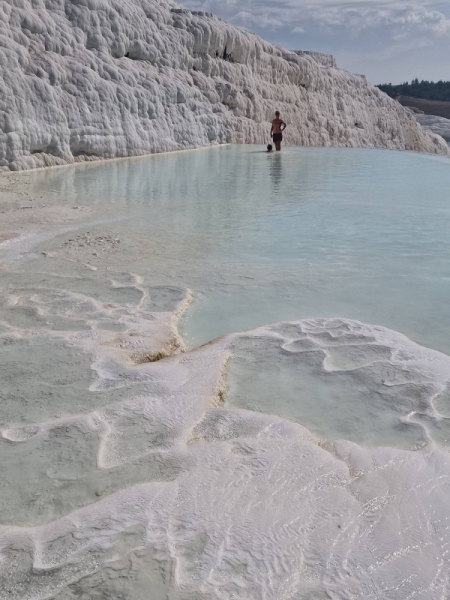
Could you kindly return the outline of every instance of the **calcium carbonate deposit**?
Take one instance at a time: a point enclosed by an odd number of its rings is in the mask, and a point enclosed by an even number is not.
[[[98,158],[108,158],[226,143],[265,143],[268,138],[268,121],[278,108],[289,125],[286,140],[288,144],[315,146],[377,147],[449,154],[448,147],[440,137],[423,131],[399,105],[359,76],[337,69],[333,58],[315,53],[285,51],[208,13],[188,11],[171,1],[146,0],[9,0],[0,2],[0,170],[17,170]]]
[[[450,144],[450,119],[434,115],[416,114],[418,113],[414,114],[417,121],[423,128],[428,130],[443,137]]]
[[[228,145],[220,148],[1,175],[0,185],[0,599],[13,600],[445,600],[450,597],[450,356],[418,344],[392,329],[411,326],[412,337],[448,348],[449,246],[449,159],[421,154],[338,148],[294,148],[273,155],[254,147]],[[185,352],[178,331],[182,314],[202,305],[202,296],[217,305],[201,335],[225,326],[226,335]],[[363,310],[381,323],[393,323],[391,328],[366,324],[357,319]],[[226,322],[223,306],[233,309],[242,320]],[[255,320],[267,323],[285,314],[283,322],[255,327]],[[8,202],[11,187],[21,192]],[[315,316],[304,316],[309,302]]]
[[[241,144],[267,142],[271,114],[279,108],[288,124],[287,144],[402,149],[450,155],[444,139],[419,127],[412,115],[365,80],[338,69],[331,56],[282,50],[209,14],[191,12],[174,3],[147,0],[0,0],[0,170],[0,368],[0,599],[13,600],[443,600],[450,597],[450,357],[426,347],[428,339],[445,349],[449,281],[449,159],[435,156],[337,148],[289,148],[277,154]],[[202,333],[210,343],[187,350],[179,321],[192,302],[202,307],[222,303]],[[7,171],[227,143],[242,145],[20,173]],[[409,323],[419,345],[393,330]],[[379,326],[364,324],[365,315],[377,316]],[[222,318],[224,330],[207,337]]]
[[[2,452],[0,589],[4,598],[27,600],[92,598],[205,600],[354,599],[436,600],[449,597],[449,454],[429,439],[423,444],[421,423],[438,419],[433,403],[439,395],[448,395],[449,357],[419,347],[394,332],[340,319],[321,319],[281,324],[223,338],[192,352],[141,366],[132,361],[132,351],[146,343],[143,335],[133,342],[136,331],[145,331],[157,316],[159,291],[130,276],[112,284],[96,276],[48,276],[42,288],[43,273],[28,272],[5,297],[7,309],[2,312],[2,372],[8,386],[7,370],[34,346],[34,357],[6,403],[0,441]],[[224,383],[229,362],[252,362],[254,378],[275,358],[295,373],[301,365],[313,365],[317,386],[326,378],[344,395],[343,376],[365,393],[379,398],[379,408],[391,404],[386,427],[417,427],[420,443],[415,451],[382,447],[364,448],[348,441],[322,442],[301,425],[272,415],[224,405]],[[47,376],[30,387],[29,376],[42,372]]]

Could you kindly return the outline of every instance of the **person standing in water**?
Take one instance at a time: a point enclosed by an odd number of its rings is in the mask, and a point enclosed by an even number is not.
[[[275,145],[277,151],[281,151],[281,144],[283,137],[282,133],[287,126],[285,122],[280,118],[280,112],[276,110],[275,114],[275,118],[272,122],[271,132],[271,136]]]

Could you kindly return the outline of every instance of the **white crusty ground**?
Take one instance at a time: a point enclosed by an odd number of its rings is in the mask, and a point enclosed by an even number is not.
[[[228,24],[211,14],[186,10],[170,0],[0,0],[0,170],[16,170],[88,160],[134,155],[225,143],[265,143],[268,139],[268,122],[277,107],[290,126],[285,137],[288,144],[304,145],[390,148],[446,154],[450,152],[442,138],[422,130],[400,105],[368,83],[364,77],[335,68],[333,60],[319,55],[282,50],[243,30]]]
[[[8,418],[19,419],[17,404],[8,401],[0,432],[2,467],[0,538],[0,588],[4,598],[19,600],[134,599],[229,600],[441,600],[449,598],[449,454],[432,442],[413,452],[386,447],[365,448],[345,440],[322,442],[301,425],[273,415],[235,408],[222,402],[228,360],[255,356],[255,344],[269,351],[275,343],[300,366],[312,349],[324,356],[319,371],[338,381],[344,372],[366,387],[368,403],[375,398],[380,387],[410,387],[414,398],[398,405],[400,419],[409,411],[437,420],[429,393],[448,382],[450,358],[418,346],[395,332],[342,319],[318,319],[276,325],[222,338],[193,351],[148,364],[135,365],[125,358],[134,345],[136,327],[142,332],[139,348],[150,332],[152,292],[147,310],[122,302],[143,284],[131,279],[116,288],[116,306],[99,302],[106,283],[97,278],[96,299],[86,295],[86,278],[50,277],[48,289],[37,288],[35,275],[29,271],[17,287],[6,290],[16,310],[42,307],[32,329],[13,326],[11,309],[3,318],[2,353],[51,339],[64,354],[47,378],[47,403],[34,396],[39,382],[19,390],[30,403],[20,402],[21,422],[8,422]],[[87,375],[70,369],[65,359],[69,346],[76,370],[85,364],[77,346],[95,357],[89,397],[81,393]],[[79,395],[61,400],[62,382],[76,381]],[[380,370],[380,355],[367,350],[392,350]],[[114,323],[125,325],[120,334],[110,329]],[[51,328],[44,322],[51,313]]]

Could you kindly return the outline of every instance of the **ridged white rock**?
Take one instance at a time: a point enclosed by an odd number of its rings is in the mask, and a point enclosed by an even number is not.
[[[430,115],[415,113],[414,116],[416,120],[423,128],[428,130],[442,137],[450,144],[450,119],[443,117],[435,115]]]
[[[390,148],[449,154],[449,149],[441,138],[422,130],[404,109],[361,77],[336,68],[333,61],[314,54],[285,51],[210,14],[185,10],[170,0],[1,0],[0,5],[0,170],[17,170],[89,159],[127,156],[224,143],[263,143],[268,141],[269,121],[277,108],[289,124],[285,137],[288,144]]]

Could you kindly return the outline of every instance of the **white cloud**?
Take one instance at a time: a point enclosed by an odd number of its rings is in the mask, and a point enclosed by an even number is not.
[[[426,31],[439,35],[450,33],[450,19],[428,2],[413,2],[378,0],[348,0],[342,3],[335,0],[277,0],[224,0],[186,0],[185,5],[214,12],[244,26],[249,23],[256,23],[269,29],[279,28],[288,24],[298,28],[297,34],[306,31],[305,22],[330,30],[344,28],[357,34],[369,29],[384,27],[392,29],[398,33],[404,30],[415,30]]]
[[[291,0],[290,2],[278,2],[262,7],[258,2],[257,9],[259,14],[278,14],[280,21],[288,23],[295,19],[303,21],[307,20],[320,26],[329,29],[343,28],[348,29],[357,34],[369,29],[383,27],[395,30],[414,30],[427,31],[440,35],[450,33],[450,20],[442,13],[437,10],[431,10],[423,6],[414,7],[395,4],[388,6],[384,3],[369,2],[334,5],[319,2],[313,5],[304,3],[300,1],[295,2]]]
[[[187,6],[216,13],[234,24],[244,27],[279,45],[292,48],[300,48],[331,52],[341,55],[357,54],[361,59],[358,63],[360,70],[364,71],[363,57],[379,56],[381,60],[414,52],[418,49],[426,47],[435,47],[435,64],[442,64],[443,78],[449,71],[445,57],[450,51],[450,2],[442,0],[239,0],[183,0]]]
[[[251,30],[253,24],[263,29],[270,30],[274,30],[281,25],[275,20],[274,20],[269,11],[262,12],[258,14],[247,10],[241,10],[229,19],[233,24],[242,26]]]

